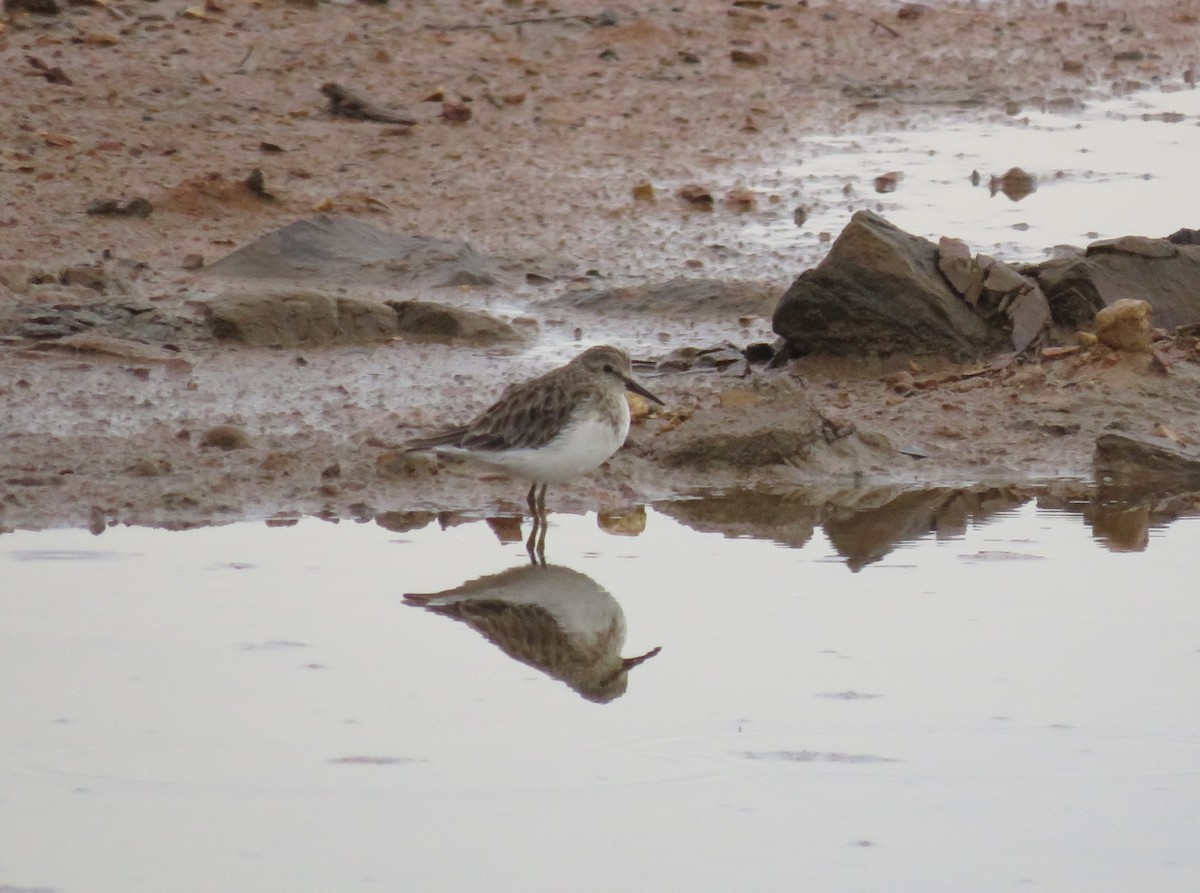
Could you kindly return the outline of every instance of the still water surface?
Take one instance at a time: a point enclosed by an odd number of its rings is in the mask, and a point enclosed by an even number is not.
[[[502,544],[483,521],[397,533],[371,523],[238,524],[180,532],[130,528],[10,533],[0,537],[0,843],[0,888],[66,891],[592,890],[1000,890],[1029,885],[1056,891],[1197,890],[1200,873],[1200,605],[1194,583],[1200,518],[1158,524],[1133,548],[1095,537],[1084,516],[1023,503],[853,559],[834,521],[798,535],[781,510],[778,535],[755,538],[699,532],[673,518],[705,516],[700,501],[650,509],[640,536],[610,536],[589,516],[552,515],[547,569],[530,568],[520,543]],[[462,597],[415,602],[404,594],[446,591],[497,573]]]
[[[937,241],[942,235],[964,239],[974,251],[994,254],[1009,262],[1040,262],[1058,246],[1084,246],[1097,239],[1129,235],[1164,237],[1180,228],[1197,227],[1194,181],[1195,160],[1200,154],[1200,90],[1147,90],[1119,99],[1092,103],[1079,110],[1059,111],[1030,108],[1012,116],[970,114],[945,119],[934,129],[923,127],[847,136],[816,136],[800,141],[797,163],[754,173],[756,187],[783,192],[809,209],[809,220],[800,230],[782,214],[748,222],[740,236],[790,253],[808,244],[800,231],[840,231],[848,219],[847,210],[873,209],[904,230]],[[990,188],[990,180],[1018,166],[1037,179],[1036,191],[1016,201]],[[893,193],[876,194],[873,178],[893,171],[901,176]],[[973,186],[971,172],[980,176]]]

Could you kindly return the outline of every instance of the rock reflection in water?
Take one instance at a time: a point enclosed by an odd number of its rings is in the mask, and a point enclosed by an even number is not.
[[[796,549],[807,544],[817,526],[822,526],[835,549],[845,558],[849,567],[855,571],[884,557],[898,545],[934,532],[939,538],[960,535],[972,523],[1015,508],[1032,498],[1032,493],[1006,488],[961,489],[948,487],[919,490],[900,487],[883,487],[841,491],[819,495],[796,490],[782,493],[754,491],[730,493],[693,500],[656,504],[655,509],[695,529],[770,540]]]
[[[604,704],[626,693],[629,671],[660,652],[658,647],[638,657],[623,658],[620,653],[626,637],[625,617],[616,599],[588,576],[565,567],[528,565],[474,579],[452,589],[434,593],[405,595],[406,603],[466,623],[510,657],[562,681],[587,700]]]
[[[1112,552],[1141,552],[1149,547],[1151,530],[1164,527],[1181,518],[1200,516],[1200,491],[1192,490],[1181,491],[1164,484],[1144,482],[1140,484],[1128,483],[1120,486],[1102,485],[1086,500],[1065,501],[1045,494],[1038,496],[1039,507],[1057,509],[1081,514],[1091,527],[1093,537]]]
[[[686,500],[655,503],[655,510],[676,520],[694,530],[702,532],[718,532],[730,537],[744,537],[770,540],[790,547],[801,548],[809,542],[820,520],[820,508],[802,493],[792,492],[737,491]]]
[[[884,557],[899,545],[933,532],[939,539],[963,535],[971,523],[978,524],[1001,513],[1012,511],[1030,499],[1030,493],[1006,488],[971,489],[935,488],[897,493],[890,489],[871,491],[871,495],[844,509],[832,508],[825,514],[824,529],[831,542],[852,570],[857,570]]]
[[[1200,515],[1200,492],[1173,492],[1148,485],[1094,488],[1082,482],[1058,482],[1042,486],[909,488],[894,486],[835,491],[811,489],[782,492],[744,491],[656,504],[655,509],[696,530],[769,540],[797,549],[807,544],[818,526],[823,528],[833,547],[855,571],[883,558],[900,545],[932,534],[941,539],[962,536],[970,525],[978,525],[1036,499],[1040,508],[1082,515],[1097,541],[1112,551],[1142,551],[1149,546],[1151,530],[1182,517]]]

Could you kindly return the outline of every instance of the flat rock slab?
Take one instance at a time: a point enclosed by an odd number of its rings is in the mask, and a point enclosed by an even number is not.
[[[211,333],[218,338],[261,347],[290,347],[385,341],[400,336],[451,343],[483,346],[522,341],[524,336],[509,323],[481,312],[421,301],[398,301],[380,302],[332,295],[314,290],[267,289],[262,291],[239,291],[220,296],[206,303],[204,308]]]
[[[210,300],[204,307],[209,327],[215,337],[254,346],[275,347],[315,346],[337,343],[384,340],[397,335],[395,311],[383,304],[339,297],[312,290],[269,290],[232,293]]]
[[[64,296],[62,300],[40,304],[8,303],[0,304],[0,338],[16,341],[52,341],[86,333],[157,345],[187,342],[205,335],[200,321],[160,310],[152,304],[134,300],[106,301],[98,300],[75,304]]]
[[[436,287],[481,286],[497,283],[501,278],[500,262],[481,254],[463,241],[388,232],[353,218],[319,214],[268,233],[206,268],[209,273],[220,276],[255,279],[295,279],[333,281],[343,284],[407,287],[415,286]]]
[[[1097,439],[1093,461],[1095,473],[1099,478],[1184,478],[1200,480],[1200,451],[1179,446],[1165,439],[1115,433],[1106,433]]]
[[[165,363],[177,368],[190,367],[190,363],[181,357],[180,352],[140,342],[115,337],[95,332],[80,332],[59,338],[37,343],[36,348],[46,350],[59,350],[82,354],[91,354],[141,362]]]
[[[1087,326],[1097,312],[1123,299],[1145,300],[1152,307],[1152,324],[1160,328],[1171,329],[1200,321],[1200,246],[1174,244],[1166,240],[1137,237],[1123,237],[1091,244],[1084,256],[1045,262],[1033,271],[1050,304],[1054,320],[1060,324],[1075,327]]]
[[[673,429],[653,438],[646,446],[656,459],[669,467],[701,469],[719,467],[747,470],[780,465],[790,466],[802,473],[821,474],[836,466],[844,472],[878,465],[894,459],[895,453],[884,437],[859,432],[853,425],[838,425],[824,416],[805,400],[793,397],[769,399],[750,405],[722,406],[699,413]]]

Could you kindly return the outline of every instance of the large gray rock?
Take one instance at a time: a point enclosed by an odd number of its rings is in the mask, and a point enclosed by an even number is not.
[[[500,275],[498,262],[479,253],[463,241],[390,233],[350,217],[319,214],[266,234],[208,267],[207,272],[227,277],[320,280],[359,285],[447,287],[488,285],[497,282]]]
[[[977,313],[952,289],[938,268],[939,252],[935,244],[901,230],[871,211],[857,212],[832,246],[829,255],[815,268],[805,271],[793,283],[774,310],[773,328],[799,353],[858,354],[908,352],[974,356],[1006,346],[1009,334]]]
[[[1124,298],[1142,299],[1152,306],[1154,325],[1169,329],[1200,321],[1200,245],[1175,245],[1168,240],[1137,237],[1123,238],[1092,243],[1084,256],[1047,261],[1035,269],[1035,276],[1049,301],[1054,320],[1060,324],[1074,327],[1087,326],[1098,311]]]

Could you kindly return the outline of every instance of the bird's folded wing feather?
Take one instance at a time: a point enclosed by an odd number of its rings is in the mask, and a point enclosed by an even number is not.
[[[404,445],[407,452],[449,447],[486,451],[540,447],[553,439],[568,422],[573,407],[566,390],[559,384],[547,386],[539,380],[509,386],[496,403],[467,425],[458,427],[427,437],[410,440]]]
[[[568,422],[573,408],[565,388],[556,383],[548,387],[541,381],[511,388],[505,392],[496,403],[468,425],[457,445],[474,450],[490,450],[536,448],[544,445],[553,439]]]

